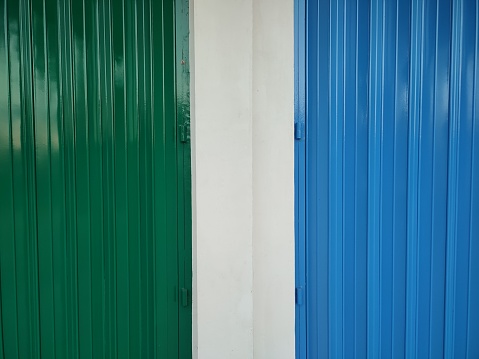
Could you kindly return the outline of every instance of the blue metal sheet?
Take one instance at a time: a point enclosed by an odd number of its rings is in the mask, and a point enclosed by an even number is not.
[[[296,258],[297,284],[306,294],[296,312],[297,358],[479,357],[479,261],[479,196],[479,95],[477,88],[479,77],[479,4],[473,0],[382,1],[378,0],[296,0],[296,122],[305,124],[305,136],[296,141]]]

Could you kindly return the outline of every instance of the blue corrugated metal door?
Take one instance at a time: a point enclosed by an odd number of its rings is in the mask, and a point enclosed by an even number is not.
[[[297,312],[297,358],[357,358],[418,357],[479,358],[479,113],[479,3],[475,0],[428,0],[422,1],[382,0],[296,0],[296,120]]]

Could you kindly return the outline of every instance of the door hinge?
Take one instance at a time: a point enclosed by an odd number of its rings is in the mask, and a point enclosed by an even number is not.
[[[188,143],[190,140],[190,126],[189,122],[185,122],[183,125],[179,125],[180,139],[181,142],[184,143]]]
[[[188,300],[189,295],[188,294],[188,289],[184,288],[181,288],[180,295],[181,299],[181,304],[183,307],[187,307],[189,302]]]
[[[300,286],[295,288],[295,296],[296,304],[299,305],[303,305],[304,301],[304,288]]]
[[[300,140],[303,138],[304,134],[304,123],[302,122],[295,122],[294,125],[294,135],[296,140]]]

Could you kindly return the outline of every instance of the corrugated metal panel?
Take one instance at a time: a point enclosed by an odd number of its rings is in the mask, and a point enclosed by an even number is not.
[[[479,357],[479,266],[476,259],[479,255],[479,138],[478,93],[479,67],[479,4],[473,0],[381,1],[308,0],[297,2],[306,14],[304,20],[297,11],[299,53],[306,52],[304,61],[297,53],[297,83],[300,88],[304,71],[306,96],[297,98],[297,122],[306,114],[306,139],[297,142],[297,197],[297,216],[298,285],[306,286],[306,298],[304,319],[297,322],[298,358],[338,357]],[[301,45],[301,32],[306,34],[305,44]]]
[[[119,1],[5,0],[1,2],[0,75],[0,324],[0,358],[84,358],[99,357],[166,358],[191,357],[191,309],[178,304],[179,287],[190,289],[191,275],[189,206],[189,145],[183,145],[177,137],[176,68],[181,61],[181,110],[177,123],[182,126],[189,112],[187,65],[175,48],[187,51],[187,0],[175,9],[175,1],[127,0]],[[181,41],[175,41],[175,10],[183,19],[178,23]],[[179,314],[186,338],[179,353]]]

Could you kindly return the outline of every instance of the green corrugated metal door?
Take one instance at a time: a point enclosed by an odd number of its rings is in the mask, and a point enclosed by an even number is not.
[[[0,77],[0,358],[191,358],[191,287],[190,161],[187,124],[189,120],[187,0],[114,0],[1,0]]]

